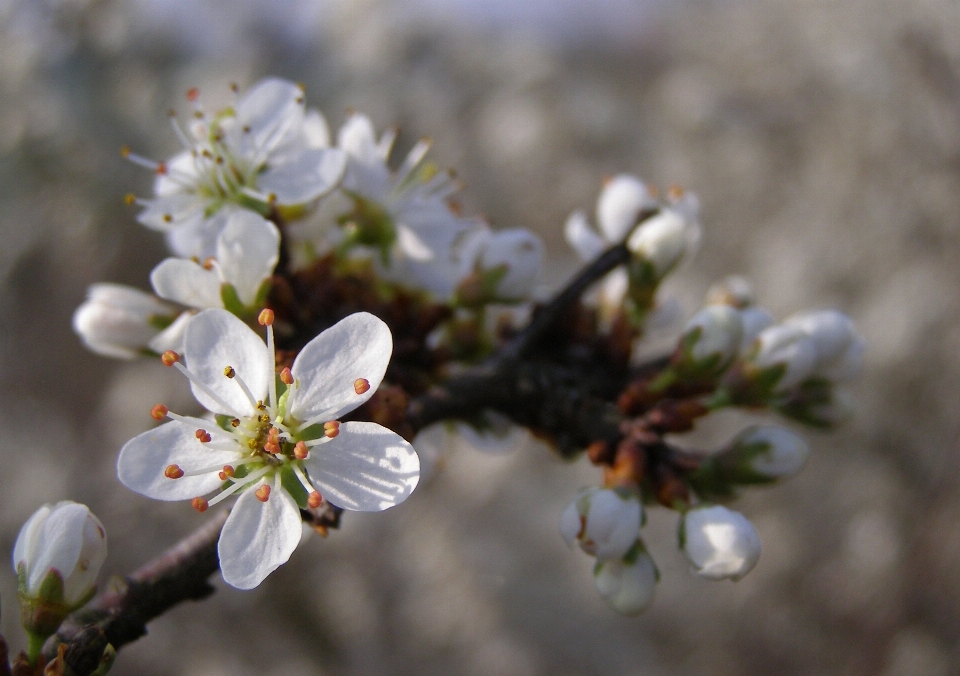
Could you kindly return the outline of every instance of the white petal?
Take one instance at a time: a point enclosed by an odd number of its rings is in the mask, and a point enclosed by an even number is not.
[[[421,262],[430,261],[437,257],[431,246],[421,239],[413,229],[402,224],[397,226],[397,242],[404,255],[412,260]]]
[[[65,501],[54,506],[49,516],[43,524],[39,537],[36,559],[32,563],[28,583],[29,589],[38,589],[43,579],[50,569],[56,569],[64,578],[74,571],[83,545],[84,522],[90,510],[84,505]]]
[[[180,314],[167,328],[160,332],[152,339],[148,342],[147,347],[154,352],[161,354],[169,349],[179,353],[183,353],[183,345],[185,330],[188,323],[195,315],[192,311],[187,311]]]
[[[300,541],[302,533],[301,518],[296,504],[292,497],[278,485],[274,485],[268,500],[264,504],[258,500],[253,486],[244,491],[234,506],[222,530],[218,545],[218,552],[223,579],[229,584],[239,589],[251,589],[259,585],[265,577],[288,560]]]
[[[229,217],[226,226],[217,241],[217,258],[223,282],[233,285],[241,302],[248,306],[252,305],[264,280],[271,276],[279,258],[280,233],[275,225],[255,213],[246,210],[233,212]],[[215,307],[220,307],[223,303],[218,303]],[[219,286],[217,292],[219,297]]]
[[[193,186],[198,184],[200,175],[197,162],[192,150],[184,150],[166,161],[165,164],[167,169],[166,173],[157,174],[154,183],[154,192],[157,197],[166,197],[180,194],[191,191]]]
[[[292,137],[300,132],[305,113],[302,90],[291,82],[275,78],[269,78],[259,82],[254,88],[245,93],[236,106],[236,115],[237,127],[244,136],[239,147],[247,154],[253,149],[268,153],[286,144]]]
[[[338,134],[338,146],[348,154],[348,161],[346,174],[343,180],[343,188],[363,195],[371,199],[380,201],[390,190],[390,173],[386,163],[387,156],[378,145],[372,123],[365,115],[354,114],[344,123]]]
[[[317,109],[311,109],[306,112],[303,127],[303,131],[307,146],[310,148],[326,148],[330,146],[330,136],[329,127],[323,115]]]
[[[156,294],[162,298],[174,301],[193,308],[213,308],[222,307],[220,275],[213,269],[208,270],[191,259],[167,258],[154,268],[150,276],[151,283]]]
[[[184,338],[186,366],[205,384],[233,409],[225,412],[222,406],[191,382],[191,388],[196,399],[208,410],[218,413],[234,415],[238,413],[252,414],[254,409],[237,381],[224,375],[224,369],[230,365],[247,385],[256,400],[265,400],[269,379],[275,375],[271,371],[271,360],[264,342],[255,332],[233,314],[221,309],[210,309],[200,313],[188,323]]]
[[[347,422],[340,425],[340,434],[329,442],[313,448],[304,464],[315,487],[330,502],[345,509],[357,511],[382,511],[403,501],[414,491],[419,479],[419,459],[413,447],[397,434],[377,424],[368,422]]]
[[[290,157],[285,161],[269,167],[257,179],[258,191],[266,196],[272,194],[280,205],[294,205],[308,203],[324,195],[337,186],[344,174],[346,167],[346,155],[338,149],[327,148],[323,149],[306,149]]]
[[[13,555],[13,566],[15,571],[21,562],[31,562],[37,557],[37,552],[44,523],[52,510],[52,506],[47,504],[38,509],[22,527],[16,540]]]
[[[368,117],[362,114],[353,114],[346,121],[338,132],[338,141],[337,145],[353,157],[365,164],[372,164],[386,160],[378,148],[375,130],[372,123]]]
[[[297,356],[292,367],[292,375],[298,383],[291,392],[288,408],[291,414],[301,422],[330,409],[340,409],[342,414],[355,409],[371,397],[381,382],[392,354],[392,336],[386,324],[372,314],[361,312],[348,316],[310,341]],[[365,394],[358,395],[354,388],[355,380],[365,378],[371,387]]]
[[[589,225],[585,216],[580,210],[571,214],[566,223],[564,233],[566,240],[582,260],[591,261],[598,257],[605,249],[606,243]]]
[[[204,201],[196,195],[191,193],[178,193],[173,195],[158,197],[147,201],[145,208],[137,216],[138,221],[149,228],[163,232],[167,232],[193,223],[203,218],[204,210]]]
[[[604,187],[597,202],[597,222],[601,232],[608,242],[617,243],[624,240],[637,223],[637,218],[641,211],[658,207],[657,203],[647,188],[639,179],[627,174],[614,176]]]
[[[220,467],[237,461],[241,453],[215,450],[199,441],[195,436],[196,428],[173,420],[137,436],[125,444],[121,450],[117,466],[120,480],[124,485],[138,493],[154,499],[170,501],[191,499],[212,492],[222,483],[217,470],[195,476],[185,476],[178,479],[167,478],[163,473],[169,465],[176,464],[186,473],[208,467]]]
[[[223,207],[212,217],[206,218],[202,212],[198,212],[166,233],[166,241],[169,249],[177,256],[186,258],[195,257],[203,260],[216,254],[216,240],[226,223],[225,216],[232,210],[228,207]]]

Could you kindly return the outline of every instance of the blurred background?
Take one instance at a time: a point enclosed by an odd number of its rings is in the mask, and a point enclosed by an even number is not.
[[[380,515],[347,515],[342,532],[310,539],[256,591],[240,592],[222,585],[210,601],[179,607],[150,626],[150,635],[122,651],[113,672],[119,675],[329,675],[866,674],[935,676],[960,673],[960,314],[960,6],[952,0],[591,0],[274,0],[1,0],[0,25],[0,556],[9,557],[18,528],[40,504],[68,498],[88,503],[108,528],[111,549],[105,572],[131,571],[203,522],[186,504],[160,504],[127,491],[115,477],[118,447],[152,423],[147,412],[159,400],[180,411],[192,406],[184,381],[157,363],[117,363],[86,352],[69,328],[71,314],[92,281],[116,281],[147,288],[149,270],[165,255],[160,237],[137,224],[122,195],[150,193],[151,176],[118,158],[123,143],[159,159],[178,148],[165,111],[180,106],[187,87],[199,86],[209,104],[269,73],[301,82],[336,129],[350,107],[369,113],[379,128],[399,123],[403,148],[428,133],[440,165],[455,167],[467,186],[465,206],[502,227],[527,226],[545,236],[551,260],[546,283],[561,282],[575,265],[559,233],[572,208],[593,209],[602,176],[628,170],[659,186],[679,183],[700,194],[705,235],[701,253],[671,284],[691,313],[713,279],[735,272],[754,280],[759,301],[780,317],[802,308],[834,306],[852,314],[868,341],[867,370],[855,390],[861,407],[854,421],[835,434],[807,434],[815,451],[804,473],[781,487],[752,491],[735,504],[759,527],[764,551],[756,571],[737,584],[695,578],[676,549],[674,515],[653,509],[644,535],[663,575],[654,608],[638,619],[620,618],[594,592],[588,556],[567,550],[556,530],[560,512],[579,488],[598,481],[586,460],[568,466],[539,445],[501,457],[459,452],[404,505]],[[3,634],[19,648],[14,574],[0,575]],[[720,444],[740,420],[728,415],[704,425],[704,443]]]

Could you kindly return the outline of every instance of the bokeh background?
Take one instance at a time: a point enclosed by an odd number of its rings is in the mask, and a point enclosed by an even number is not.
[[[594,593],[588,556],[567,550],[557,533],[558,515],[577,489],[598,480],[586,461],[565,465],[537,446],[499,457],[460,451],[403,506],[379,515],[349,515],[341,532],[304,542],[289,562],[252,593],[220,587],[212,600],[180,607],[151,625],[149,636],[122,651],[113,673],[120,675],[329,675],[868,674],[933,676],[960,673],[960,320],[960,6],[952,0],[578,0],[523,2],[468,0],[2,0],[0,15],[0,556],[8,557],[20,524],[43,502],[68,498],[89,503],[110,531],[109,573],[129,572],[202,522],[188,506],[155,503],[123,489],[113,472],[118,447],[151,423],[147,410],[160,400],[181,411],[192,405],[184,382],[158,364],[113,362],[87,353],[70,330],[70,316],[92,281],[115,281],[146,287],[149,270],[164,254],[161,238],[137,225],[122,195],[149,192],[150,176],[118,158],[123,143],[159,159],[177,149],[165,115],[195,85],[213,102],[269,73],[300,81],[336,128],[348,106],[368,113],[380,128],[399,122],[402,147],[429,133],[439,164],[455,167],[467,186],[465,205],[499,225],[532,227],[545,236],[552,262],[544,278],[555,285],[574,269],[559,230],[572,208],[592,209],[602,176],[629,170],[662,187],[677,182],[701,195],[705,233],[703,249],[672,285],[691,313],[713,279],[736,272],[754,279],[760,301],[780,317],[806,307],[835,306],[853,315],[869,342],[866,373],[855,390],[861,407],[855,420],[836,434],[809,434],[814,453],[805,472],[783,486],[751,492],[737,503],[760,530],[764,553],[756,570],[738,584],[705,582],[693,576],[676,550],[674,516],[652,509],[645,536],[663,574],[654,608],[639,619],[621,619]],[[13,573],[0,574],[3,635],[20,646]],[[704,444],[720,444],[740,420],[727,415],[699,431]]]

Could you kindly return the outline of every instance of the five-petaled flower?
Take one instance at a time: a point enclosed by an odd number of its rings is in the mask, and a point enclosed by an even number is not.
[[[223,309],[207,309],[187,324],[183,355],[164,353],[164,363],[175,366],[190,379],[194,397],[216,416],[216,421],[178,415],[159,404],[152,413],[157,420],[169,416],[173,421],[136,436],[122,448],[117,466],[122,483],[139,493],[160,500],[191,500],[199,512],[236,493],[241,494],[222,530],[218,547],[223,578],[241,590],[256,587],[268,574],[287,561],[301,538],[300,508],[319,507],[324,499],[344,509],[377,512],[402,502],[412,493],[419,480],[419,458],[411,445],[394,432],[372,422],[341,422],[337,419],[366,402],[380,385],[392,352],[392,337],[385,323],[368,313],[355,313],[318,335],[303,348],[291,367],[276,373],[272,310],[263,310],[259,321],[267,327],[267,344],[242,321]]]

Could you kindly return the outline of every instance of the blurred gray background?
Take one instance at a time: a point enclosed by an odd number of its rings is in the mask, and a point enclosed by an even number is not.
[[[806,307],[836,306],[852,314],[870,343],[865,375],[856,387],[859,416],[837,434],[809,434],[815,452],[805,472],[784,486],[751,492],[736,504],[760,530],[764,553],[755,572],[737,584],[697,580],[676,551],[673,515],[652,509],[645,536],[663,574],[654,608],[639,619],[620,618],[594,593],[588,556],[567,550],[556,531],[559,514],[578,488],[598,481],[589,463],[563,464],[539,446],[502,457],[459,452],[405,504],[382,515],[349,515],[341,532],[304,542],[289,562],[252,593],[221,587],[211,600],[178,608],[150,626],[151,635],[121,652],[115,674],[215,676],[346,674],[586,675],[867,674],[935,676],[960,672],[960,464],[957,413],[960,406],[960,6],[952,0],[609,0],[548,2],[402,0],[232,0],[1,0],[0,10],[0,556],[8,557],[20,525],[41,503],[68,498],[89,503],[110,532],[109,573],[129,572],[203,522],[187,505],[154,503],[121,487],[113,470],[118,447],[151,423],[147,411],[160,400],[181,411],[192,405],[184,382],[158,364],[112,362],[86,352],[70,330],[70,316],[92,281],[115,281],[146,287],[148,272],[165,254],[159,237],[137,225],[122,196],[150,193],[150,176],[118,158],[123,143],[160,159],[177,149],[165,112],[198,85],[208,101],[225,100],[231,80],[245,87],[268,73],[300,81],[336,128],[348,106],[368,113],[379,127],[400,123],[402,147],[429,133],[440,165],[454,166],[467,185],[466,210],[485,213],[496,225],[533,227],[547,239],[554,283],[573,271],[559,229],[572,208],[593,209],[602,176],[628,170],[662,187],[678,182],[701,195],[705,233],[703,250],[672,284],[691,312],[712,280],[736,272],[754,279],[760,301],[780,317]],[[0,574],[3,635],[20,646],[13,573]],[[718,445],[739,421],[728,415],[700,433]]]

